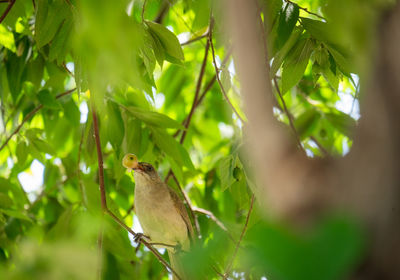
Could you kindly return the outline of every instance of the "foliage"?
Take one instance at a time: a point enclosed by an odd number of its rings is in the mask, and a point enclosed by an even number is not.
[[[124,153],[135,153],[141,161],[153,163],[165,179],[171,169],[195,206],[209,210],[226,226],[226,231],[221,229],[209,215],[196,214],[200,227],[201,241],[187,259],[188,268],[196,275],[210,279],[225,271],[233,260],[232,279],[271,277],[275,279],[339,279],[354,269],[362,251],[362,233],[358,224],[346,216],[327,216],[320,224],[306,233],[282,226],[278,221],[265,221],[256,202],[245,235],[240,245],[238,258],[233,258],[235,247],[243,230],[255,185],[251,175],[251,167],[242,150],[242,123],[229,107],[214,76],[215,72],[211,51],[207,55],[203,74],[201,67],[205,55],[206,37],[212,9],[215,17],[213,42],[222,85],[235,109],[242,115],[240,86],[230,54],[230,45],[224,34],[220,7],[211,1],[93,1],[38,0],[34,1],[16,1],[0,26],[0,91],[1,95],[0,202],[0,279],[93,279],[100,273],[103,279],[167,279],[167,272],[148,250],[142,247],[135,253],[135,244],[124,229],[107,216],[103,216],[100,201],[98,166],[92,112],[94,107],[98,115],[108,208],[129,227],[133,225],[133,177],[120,165]],[[273,114],[299,139],[309,156],[341,156],[347,153],[352,143],[352,130],[358,119],[358,76],[365,65],[364,58],[369,46],[369,25],[357,15],[351,18],[345,11],[345,23],[339,24],[337,7],[333,1],[300,1],[296,4],[289,1],[260,1],[261,16],[264,26],[276,102]],[[30,176],[38,161],[44,166],[43,182],[36,186]],[[375,17],[373,8],[380,1],[370,2],[355,12]],[[153,21],[163,9],[168,9],[162,23]],[[196,82],[202,82],[195,103]],[[354,0],[342,5],[355,7],[359,1]],[[8,3],[0,3],[0,13],[5,12]],[[3,146],[11,133],[17,129],[17,133]],[[172,179],[168,182],[178,191],[176,183]],[[71,93],[60,94],[75,88]]]

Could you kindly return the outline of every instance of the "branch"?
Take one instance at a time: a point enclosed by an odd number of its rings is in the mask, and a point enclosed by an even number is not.
[[[307,10],[309,9],[300,6],[296,3],[293,2],[289,0],[284,0],[284,1],[293,5],[295,5],[300,9],[306,12],[307,13],[317,17],[325,21],[327,20],[322,16],[318,14],[314,13],[310,11]]]
[[[18,126],[7,138],[5,142],[1,145],[0,150],[1,151],[8,143],[13,136],[18,133],[24,124],[26,122],[36,114],[39,110],[43,108],[43,105],[41,104],[35,108],[30,112],[29,112]],[[70,90],[69,90],[56,96],[55,98],[58,99],[62,97],[71,93],[77,89],[75,88]]]
[[[216,78],[219,85],[221,89],[221,91],[226,101],[233,111],[243,124],[245,123],[244,119],[241,117],[230,101],[224,88],[220,80],[219,75],[219,70],[217,66],[215,56],[215,52],[212,40],[212,32],[211,23],[210,25],[209,36],[208,43],[210,44],[212,52],[213,62],[216,73]],[[213,22],[212,16],[211,18],[211,22]]]
[[[206,33],[202,35],[191,39],[183,43],[181,43],[181,46],[189,45],[190,44],[197,41],[202,39],[206,37],[208,37],[208,33]]]
[[[142,8],[141,15],[142,23],[144,23],[144,15],[146,6],[147,0],[144,0]]]
[[[3,13],[0,18],[0,23],[2,23],[2,22],[8,14],[15,3],[16,0],[10,0],[8,5],[6,9]]]
[[[113,213],[109,210],[107,206],[105,189],[104,178],[103,160],[102,155],[100,138],[99,133],[99,128],[98,123],[97,116],[93,103],[92,106],[92,113],[93,117],[94,133],[97,151],[98,158],[99,178],[99,182],[101,198],[101,206],[104,213],[108,214],[111,218],[135,237],[139,235],[136,233],[124,223]],[[149,243],[146,240],[142,239],[139,242],[144,244],[156,257],[160,262],[174,274],[175,274],[178,279],[182,279],[177,273],[162,257],[156,249]]]
[[[161,24],[164,18],[168,11],[169,7],[170,4],[166,1],[168,0],[164,0],[161,8],[158,14],[154,20],[154,22]]]
[[[283,107],[284,110],[288,118],[289,122],[289,124],[293,132],[296,139],[298,145],[301,150],[305,153],[305,151],[303,147],[299,136],[294,124],[293,117],[291,113],[289,111],[284,100],[278,85],[278,84],[275,77],[273,80],[274,85],[282,103]]]
[[[193,206],[193,211],[197,213],[202,214],[208,216],[211,220],[215,222],[217,226],[219,226],[222,230],[226,232],[230,239],[235,243],[237,243],[236,242],[233,237],[223,223],[210,211],[202,208],[194,207]]]
[[[228,278],[231,271],[234,260],[235,259],[242,240],[244,236],[247,229],[248,224],[251,213],[253,208],[255,197],[254,193],[253,192],[251,199],[249,210],[247,214],[245,223],[240,236],[239,240],[236,245],[234,253],[228,265],[224,274],[224,279],[226,279]]]
[[[205,70],[208,54],[210,43],[208,40],[205,47],[205,52],[199,76],[197,81],[194,99],[193,100],[192,106],[186,121],[184,125],[185,129],[182,134],[180,141],[181,145],[184,142],[189,125],[195,109],[197,104],[200,91],[202,82],[204,76]],[[212,29],[212,25],[209,26],[210,32]]]

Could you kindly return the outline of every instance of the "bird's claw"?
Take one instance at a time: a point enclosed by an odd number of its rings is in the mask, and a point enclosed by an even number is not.
[[[140,244],[144,238],[149,239],[149,236],[147,236],[142,233],[137,233],[134,238],[134,242]]]

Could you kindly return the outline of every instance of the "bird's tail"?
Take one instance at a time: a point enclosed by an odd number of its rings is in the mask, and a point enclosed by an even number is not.
[[[168,250],[169,260],[170,258],[170,263],[172,268],[179,276],[182,280],[188,280],[189,278],[184,268],[181,257],[182,257],[182,253],[176,252],[171,251],[173,250]],[[172,273],[173,277],[172,279],[174,280],[178,280],[178,279],[174,273]]]

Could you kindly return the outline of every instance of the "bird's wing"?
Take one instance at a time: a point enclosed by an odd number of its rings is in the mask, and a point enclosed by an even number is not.
[[[186,208],[183,203],[178,196],[175,191],[168,186],[167,186],[171,197],[175,207],[180,214],[184,221],[186,225],[188,232],[189,237],[193,242],[194,234],[194,233],[192,225],[188,214]]]

